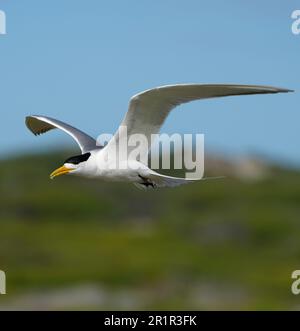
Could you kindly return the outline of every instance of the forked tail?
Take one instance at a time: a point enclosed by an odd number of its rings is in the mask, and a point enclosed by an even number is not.
[[[153,171],[150,171],[152,172],[145,177],[140,175],[141,181],[133,184],[137,187],[141,189],[152,189],[164,187],[174,187],[187,184],[204,180],[218,179],[225,178],[224,176],[218,177],[205,177],[197,179],[182,178],[163,175]]]

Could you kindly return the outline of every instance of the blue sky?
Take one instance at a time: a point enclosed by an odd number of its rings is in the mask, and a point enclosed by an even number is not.
[[[238,155],[257,152],[280,161],[300,166],[300,107],[300,37],[291,33],[291,12],[300,8],[300,1],[267,0],[263,1],[211,0],[207,1],[191,0],[109,0],[53,0],[49,1],[27,0],[0,0],[0,9],[5,11],[7,18],[7,36],[0,35],[0,98],[1,116],[0,145],[1,157],[12,153],[43,150],[72,142],[69,137],[58,131],[36,138],[24,127],[24,117],[29,114],[44,114],[64,120],[94,135],[114,132],[124,115],[130,97],[140,91],[160,85],[178,83],[228,83],[263,84],[295,89],[297,93],[291,94],[237,97],[195,102],[176,109],[167,120],[162,131],[168,133],[204,133],[207,149]]]

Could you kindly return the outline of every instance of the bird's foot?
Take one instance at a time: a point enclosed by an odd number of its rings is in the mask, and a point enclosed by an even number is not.
[[[151,181],[151,180],[140,175],[137,175],[141,178],[142,182],[139,183],[142,185],[144,185],[147,189],[150,185],[150,187],[155,188],[156,188],[156,184]]]

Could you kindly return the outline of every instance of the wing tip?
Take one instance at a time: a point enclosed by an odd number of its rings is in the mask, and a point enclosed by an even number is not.
[[[25,117],[25,124],[28,129],[36,136],[38,136],[48,131],[49,129],[48,130],[46,129],[35,130],[34,127],[33,123],[30,122],[33,121],[37,121],[41,120],[38,118],[42,116],[39,115],[29,115]]]
[[[292,89],[280,88],[276,88],[275,94],[276,93],[292,93],[296,91]]]
[[[26,126],[35,136],[37,135],[32,128],[30,124],[30,120],[34,118],[32,115],[27,116],[25,118],[25,122]]]
[[[255,90],[261,90],[253,93],[285,93],[296,92],[294,91],[296,90],[279,87],[264,85],[245,85],[227,84],[220,84],[220,86],[223,85],[225,86],[226,85],[234,87],[249,88]]]

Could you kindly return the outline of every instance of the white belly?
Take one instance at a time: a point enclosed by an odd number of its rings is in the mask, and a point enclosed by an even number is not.
[[[97,173],[97,177],[99,177],[105,180],[116,181],[123,181],[136,182],[140,180],[139,176],[146,176],[149,172],[149,168],[143,164],[137,161],[133,160],[125,161],[117,163],[115,162],[101,162],[98,169]]]

